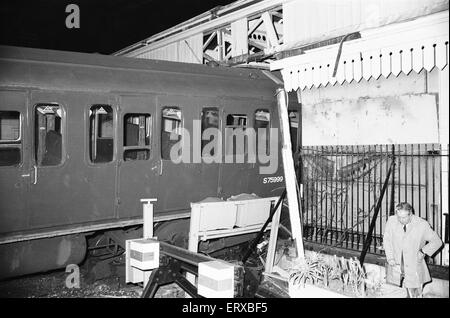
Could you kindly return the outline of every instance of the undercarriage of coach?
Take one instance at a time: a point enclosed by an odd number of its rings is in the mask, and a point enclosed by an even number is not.
[[[49,272],[60,269],[65,269],[74,264],[78,264],[86,269],[85,279],[89,282],[101,281],[116,275],[125,286],[126,254],[126,241],[139,239],[143,237],[143,228],[141,224],[129,227],[97,231],[40,239],[31,240],[0,245],[0,254],[3,261],[0,270],[2,280],[34,273]],[[264,231],[254,231],[245,234],[201,240],[198,245],[197,255],[201,260],[203,256],[225,261],[243,267],[241,296],[248,297],[254,297],[262,280],[269,238],[269,234]],[[187,251],[189,246],[190,218],[185,218],[154,223],[154,236],[158,241]],[[283,210],[280,227],[280,238],[289,242],[290,235],[285,211]],[[258,228],[263,228],[261,223]]]

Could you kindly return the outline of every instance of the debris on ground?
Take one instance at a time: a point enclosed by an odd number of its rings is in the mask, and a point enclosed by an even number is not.
[[[85,262],[80,267],[80,273],[79,288],[75,287],[69,288],[66,283],[70,273],[66,273],[64,269],[50,272],[32,275],[6,280],[0,282],[0,298],[137,298],[141,297],[144,286],[135,284],[126,284],[123,276],[125,272],[115,268],[109,269],[102,265],[109,275],[107,277],[98,271],[98,267],[96,267],[96,276],[102,279],[95,278],[88,268],[92,268],[92,262]],[[170,284],[159,288],[154,298],[185,298],[184,292],[181,288],[174,284]]]

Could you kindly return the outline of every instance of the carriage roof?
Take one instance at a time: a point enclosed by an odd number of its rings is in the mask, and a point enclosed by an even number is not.
[[[133,92],[146,92],[196,95],[272,98],[275,91],[275,84],[264,75],[260,70],[237,68],[213,67],[205,65],[113,56],[106,55],[17,47],[0,46],[0,86],[17,87],[32,87],[44,89],[104,91]]]

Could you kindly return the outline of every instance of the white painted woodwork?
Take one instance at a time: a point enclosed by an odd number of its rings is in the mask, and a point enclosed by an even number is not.
[[[248,25],[247,20],[248,19],[244,18],[231,23],[231,56],[235,57],[241,55],[248,53],[248,38],[247,33]]]
[[[277,210],[273,216],[272,220],[270,236],[268,245],[267,252],[265,267],[265,272],[267,273],[271,273],[273,268],[276,252],[276,246],[277,242],[280,219],[282,204],[280,204]]]
[[[354,80],[359,82],[361,74],[366,81],[371,78],[379,79],[381,75],[386,79],[391,75],[397,76],[402,72],[408,75],[412,69],[418,74],[424,69],[430,72],[435,66],[441,70],[448,65],[448,28],[449,20],[447,11],[410,21],[371,30],[362,31],[360,39],[344,42],[335,78],[332,77],[338,51],[339,44],[330,45],[325,47],[308,50],[303,54],[276,61],[271,63],[271,70],[282,70],[286,90],[309,89],[313,87],[332,85],[336,82],[341,85],[345,82],[350,83]],[[322,73],[322,68],[330,68],[327,81]]]
[[[293,159],[292,148],[291,144],[289,119],[286,96],[287,94],[284,89],[280,88],[277,91],[277,101],[282,140],[281,139],[282,150],[281,148],[282,156],[286,189],[289,208],[289,214],[292,236],[293,240],[294,240],[298,258],[303,259],[304,257],[304,251],[302,231],[302,226],[300,218],[300,213],[301,209],[299,205],[296,182],[296,176]]]

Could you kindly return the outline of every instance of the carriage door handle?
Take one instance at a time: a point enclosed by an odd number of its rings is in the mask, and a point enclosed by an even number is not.
[[[36,165],[34,165],[34,180],[32,184],[35,185],[37,184],[37,178],[38,170]]]
[[[37,166],[34,166],[34,180],[32,184],[37,184]],[[22,174],[21,177],[31,177],[31,173],[26,173],[28,174]]]

